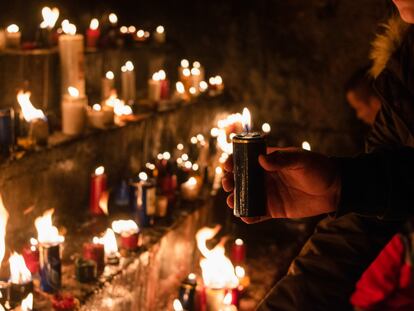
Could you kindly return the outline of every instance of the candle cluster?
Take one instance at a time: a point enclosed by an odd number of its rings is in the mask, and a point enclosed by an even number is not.
[[[207,241],[213,239],[221,229],[220,225],[213,228],[205,227],[199,230],[196,235],[196,239],[198,248],[203,257],[200,261],[201,273],[201,278],[192,272],[182,283],[179,289],[178,298],[173,301],[173,308],[175,311],[182,310],[195,310],[200,311],[204,310],[213,311],[221,310],[226,311],[237,311],[238,309],[241,296],[250,282],[244,267],[246,263],[245,259],[246,255],[246,248],[242,239],[236,239],[231,246],[231,259],[225,255],[225,244],[228,237],[223,237],[217,245],[211,249],[207,247]]]

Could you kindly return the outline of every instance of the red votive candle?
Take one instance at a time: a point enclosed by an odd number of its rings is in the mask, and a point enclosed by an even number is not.
[[[240,292],[238,288],[237,287],[235,288],[229,289],[226,291],[226,295],[227,293],[231,293],[232,300],[231,301],[231,305],[233,305],[239,308],[240,296]]]
[[[121,234],[120,240],[121,248],[126,249],[124,250],[135,251],[138,247],[139,237],[139,233],[136,233],[132,234]]]
[[[97,216],[105,214],[104,210],[100,207],[100,202],[102,195],[106,190],[107,176],[104,172],[104,168],[105,167],[101,166],[96,169],[94,175],[93,173],[91,177],[90,196],[90,213],[95,216]]]
[[[231,260],[233,264],[233,265],[238,266],[236,265],[241,265],[244,263],[246,255],[246,248],[243,240],[241,239],[236,239],[231,249]]]
[[[84,243],[83,248],[83,258],[89,260],[95,261],[97,266],[97,270],[98,274],[102,273],[104,269],[105,261],[104,245],[99,243]]]
[[[86,44],[88,48],[95,48],[97,47],[100,35],[99,25],[99,21],[95,18],[93,19],[92,19],[90,23],[90,27],[87,29],[86,36]]]
[[[160,96],[161,100],[165,100],[169,98],[169,93],[170,85],[169,80],[165,79],[164,80],[160,80]]]
[[[196,304],[196,310],[203,311],[207,311],[207,303],[206,290],[205,286],[197,286],[196,293],[195,306]]]
[[[36,274],[39,270],[39,251],[37,247],[37,246],[32,243],[30,244],[32,245],[26,246],[24,247],[22,251],[22,255],[25,261],[25,263],[27,267],[32,274]]]

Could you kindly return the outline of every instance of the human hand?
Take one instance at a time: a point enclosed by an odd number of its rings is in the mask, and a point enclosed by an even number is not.
[[[272,218],[298,218],[314,216],[335,211],[338,203],[340,194],[341,182],[339,171],[334,161],[327,156],[297,148],[268,148],[266,156],[260,156],[258,161],[266,172],[267,216],[260,217],[242,218],[245,223],[254,223],[266,220]],[[227,203],[232,209],[234,206],[234,187],[233,160],[230,156],[224,165],[226,173],[222,181],[223,187],[226,192],[232,192],[227,199]]]

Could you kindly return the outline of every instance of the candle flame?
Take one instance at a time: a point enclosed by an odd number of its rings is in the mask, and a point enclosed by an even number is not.
[[[80,93],[78,89],[72,86],[69,86],[68,89],[68,94],[72,97],[78,98],[80,95]]]
[[[141,29],[137,31],[137,37],[139,38],[143,38],[145,35],[145,31]]]
[[[75,35],[77,30],[76,26],[68,21],[66,18],[61,24],[63,32],[68,35]]]
[[[302,143],[302,149],[309,151],[311,151],[311,146],[309,142],[305,141]]]
[[[201,68],[201,66],[200,62],[196,61],[194,62],[193,63],[193,67],[195,68],[199,68],[197,69]]]
[[[111,13],[109,16],[109,20],[111,24],[116,24],[118,22],[118,18],[116,14],[115,13]]]
[[[42,216],[36,218],[35,222],[35,226],[37,230],[38,236],[37,240],[41,243],[46,244],[56,244],[64,242],[64,237],[60,235],[57,228],[53,225],[52,220],[52,216],[54,212],[54,209],[50,209],[45,211]]]
[[[36,109],[32,104],[30,100],[31,93],[27,92],[19,91],[17,97],[17,99],[22,111],[24,119],[27,121],[25,122],[30,122],[37,119],[41,119],[46,120],[46,118],[44,114],[41,109]]]
[[[4,258],[5,252],[5,244],[6,228],[9,216],[9,215],[3,203],[2,197],[0,195],[0,267]]]
[[[182,59],[180,63],[181,65],[181,67],[186,68],[190,67],[189,66],[189,61],[186,59]]]
[[[29,282],[33,279],[31,273],[27,267],[24,260],[23,256],[15,252],[14,251],[12,255],[9,259],[10,269],[10,279],[11,283],[16,284],[24,284]]]
[[[194,177],[190,177],[186,183],[188,186],[196,186],[197,184],[197,179]],[[191,162],[190,163],[191,165]]]
[[[202,81],[199,83],[199,87],[202,92],[206,91],[208,89],[208,85],[206,81]]]
[[[189,92],[191,93],[189,94],[195,95],[197,91],[195,87],[190,87]]]
[[[96,168],[95,171],[95,175],[103,175],[105,171],[104,166],[100,166]]]
[[[237,277],[239,280],[244,278],[245,276],[245,270],[244,268],[240,266],[236,266],[235,269],[235,273]]]
[[[132,220],[118,220],[112,222],[112,230],[116,233],[124,236],[129,236],[133,234],[135,234],[139,232],[139,228],[137,224]]]
[[[93,110],[98,112],[102,110],[102,109],[101,105],[96,103],[96,105],[95,103],[92,107]]]
[[[189,68],[185,68],[183,71],[183,75],[186,77],[189,77],[191,74],[191,70]]]
[[[128,31],[128,27],[126,26],[122,26],[120,27],[120,31],[122,34],[126,34]]]
[[[160,34],[164,33],[165,29],[161,24],[160,27],[159,25],[156,29],[156,32]]]
[[[113,72],[111,71],[107,71],[105,75],[106,79],[113,80],[115,77]]]
[[[204,258],[200,260],[200,264],[202,271],[203,280],[205,285],[211,288],[235,288],[238,284],[238,280],[235,274],[234,267],[229,258],[225,256],[224,240],[217,244],[213,249],[209,249],[206,244],[207,241],[213,238],[220,230],[222,226],[218,225],[213,228],[205,227],[199,230],[196,235],[197,246]]]
[[[134,66],[132,62],[131,61],[127,61],[125,64],[126,70],[128,71],[132,71],[134,70]]]
[[[185,92],[185,88],[183,83],[181,82],[177,82],[176,85],[176,89],[179,94],[184,94]]]
[[[16,24],[12,24],[8,26],[7,29],[6,29],[8,33],[15,33],[19,32],[19,26],[16,25]]]
[[[165,80],[166,78],[166,72],[164,70],[160,70],[158,73],[160,81],[161,80]]]
[[[95,30],[97,30],[99,26],[99,20],[97,18],[93,18],[90,23],[90,29]]]
[[[138,176],[141,181],[146,181],[148,180],[148,176],[147,173],[143,172],[140,172]]]
[[[55,7],[52,9],[48,7],[44,7],[42,10],[43,23],[42,21],[41,26],[42,28],[46,28],[53,29],[59,17],[59,9]]]
[[[152,76],[152,80],[156,81],[160,81],[161,80],[159,74],[159,72],[155,72]]]
[[[175,299],[173,303],[173,307],[174,311],[184,311],[183,307],[179,299]]]
[[[128,27],[128,32],[131,33],[135,33],[136,31],[136,27],[132,25]]]
[[[104,246],[104,250],[106,255],[109,256],[114,255],[118,253],[118,248],[116,239],[114,231],[112,229],[108,228],[105,233],[105,234],[102,239]]]
[[[223,300],[223,304],[227,306],[230,306],[232,303],[232,295],[230,292],[226,294]]]
[[[30,293],[22,300],[21,305],[21,310],[24,311],[32,311],[33,309],[33,295],[34,294]]]
[[[191,70],[191,74],[194,76],[199,76],[201,73],[199,68],[192,68]]]
[[[243,109],[242,117],[242,121],[243,129],[246,131],[244,132],[249,132],[251,129],[251,116],[250,111],[246,108]]]
[[[264,123],[262,126],[262,131],[265,133],[269,133],[271,131],[271,127],[268,123]]]

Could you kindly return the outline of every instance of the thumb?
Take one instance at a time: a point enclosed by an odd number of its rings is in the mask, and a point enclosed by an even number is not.
[[[266,155],[259,156],[259,162],[262,167],[267,171],[271,172],[280,170],[285,169],[295,169],[303,166],[305,153],[300,149],[296,150],[283,150],[285,151],[280,150]]]

